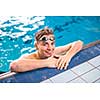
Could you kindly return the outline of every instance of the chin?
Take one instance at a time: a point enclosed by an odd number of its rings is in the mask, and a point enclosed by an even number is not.
[[[44,52],[44,56],[47,58],[52,56],[54,54],[52,53]]]
[[[45,55],[46,58],[48,58],[52,56],[53,55]]]

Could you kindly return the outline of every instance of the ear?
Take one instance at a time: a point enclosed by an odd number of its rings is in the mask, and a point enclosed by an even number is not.
[[[34,45],[38,51],[38,49],[37,42],[35,40]]]

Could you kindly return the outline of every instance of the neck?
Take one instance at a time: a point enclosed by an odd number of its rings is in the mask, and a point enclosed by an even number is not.
[[[45,57],[38,52],[37,52],[36,56],[37,54],[37,59],[46,59],[48,57]]]

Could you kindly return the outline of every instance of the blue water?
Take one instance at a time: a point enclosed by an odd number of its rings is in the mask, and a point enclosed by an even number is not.
[[[100,16],[85,16],[87,17],[79,16],[29,16],[31,17],[23,16],[6,16],[2,17],[1,15],[0,20],[0,72],[6,72],[10,70],[9,65],[10,62],[20,57],[22,54],[34,52],[35,51],[34,44],[34,38],[33,38],[36,31],[43,28],[45,26],[51,27],[54,31],[54,32],[56,39],[56,46],[64,45],[74,41],[77,40],[81,40],[86,44],[99,40],[100,40]]]

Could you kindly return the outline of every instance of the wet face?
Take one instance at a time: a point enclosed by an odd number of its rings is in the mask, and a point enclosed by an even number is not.
[[[47,58],[53,55],[55,47],[55,43],[54,36],[52,35],[45,35],[40,38],[40,41],[37,42],[36,45],[37,51],[38,49],[38,54],[40,58]]]

